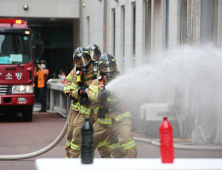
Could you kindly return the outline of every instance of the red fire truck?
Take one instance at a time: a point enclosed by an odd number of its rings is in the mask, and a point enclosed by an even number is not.
[[[19,112],[22,113],[22,117],[24,121],[32,121],[32,115],[34,103],[34,93],[33,84],[34,78],[33,63],[32,48],[31,33],[31,29],[29,29],[26,21],[19,19],[0,19],[0,113],[3,113],[7,115],[14,115]]]

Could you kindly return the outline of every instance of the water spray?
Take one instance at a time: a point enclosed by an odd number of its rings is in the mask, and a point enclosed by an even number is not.
[[[152,64],[140,66],[130,70],[131,71],[109,83],[106,88],[108,90],[115,94],[118,98],[128,103],[128,108],[135,108],[143,104],[150,103],[166,102],[173,105],[176,117],[182,117],[184,123],[186,123],[185,129],[190,137],[191,135],[191,130],[197,129],[193,132],[192,136],[199,136],[203,139],[198,138],[195,142],[202,140],[206,143],[213,143],[216,136],[217,116],[221,114],[222,106],[222,97],[221,99],[222,91],[222,69],[221,65],[222,61],[222,50],[211,46],[197,47],[184,46],[179,48],[160,53],[152,56]],[[161,95],[167,95],[164,100],[158,102],[157,97]],[[125,89],[126,95],[122,95]]]

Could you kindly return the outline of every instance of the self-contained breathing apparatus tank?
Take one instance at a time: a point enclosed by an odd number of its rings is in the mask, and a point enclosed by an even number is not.
[[[97,76],[98,72],[98,61],[94,61],[93,64],[93,70],[94,76]]]

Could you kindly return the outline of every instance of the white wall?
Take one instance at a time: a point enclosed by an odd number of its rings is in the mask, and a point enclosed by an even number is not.
[[[124,69],[125,67],[124,71],[125,71],[131,68],[132,64],[132,43],[133,39],[132,34],[133,30],[132,23],[132,16],[133,18],[132,14],[133,14],[132,10],[133,10],[132,6],[132,2],[125,4],[125,16],[126,14],[125,21],[125,58]]]
[[[178,16],[179,15],[178,12],[179,12],[178,7],[178,1],[169,1],[169,10],[170,8],[169,13],[169,38],[168,47],[171,48],[176,48],[179,42],[179,31],[178,31],[180,27],[179,25]]]
[[[218,47],[222,48],[222,0],[218,0],[218,16],[221,16],[219,17],[218,18],[218,26],[217,31],[218,29],[217,39],[217,43]]]
[[[23,0],[25,1],[17,0],[0,0],[0,16],[5,17],[42,17],[47,18],[51,17],[56,18],[78,18],[79,16],[79,0]],[[26,4],[30,7],[29,8],[28,10],[24,10],[22,6]]]
[[[115,56],[117,60],[117,64],[120,71],[126,71],[130,69],[134,65],[133,62],[132,50],[133,44],[133,33],[132,22],[133,12],[132,3],[136,3],[136,47],[135,62],[135,66],[139,66],[143,64],[144,46],[144,38],[145,34],[144,29],[144,0],[122,0],[118,2],[112,0],[108,0],[107,3],[107,53],[113,54],[113,14],[112,10],[115,9],[116,17],[115,27],[116,31],[115,38]],[[103,1],[95,0],[83,0],[86,6],[82,8],[83,10],[83,46],[87,46],[88,41],[87,24],[87,17],[90,16],[90,43],[94,43],[98,45],[103,53]],[[151,17],[151,23],[153,24],[151,27],[151,53],[154,54],[159,52],[164,49],[163,34],[163,4],[161,0],[152,0],[152,5],[153,5]],[[178,33],[178,8],[177,1],[170,1],[169,10],[169,48],[173,48],[177,45],[179,41],[177,31]],[[125,56],[122,56],[122,39],[121,24],[122,20],[121,7],[125,5]],[[124,63],[123,62],[123,57],[125,58]],[[124,64],[124,70],[122,69]]]
[[[217,45],[221,50],[222,48],[222,0],[218,0],[218,26],[217,31],[218,29],[217,40]],[[219,103],[218,104],[217,121],[217,133],[215,141],[215,143],[222,143],[222,116],[221,111],[222,113],[222,106],[221,108],[222,103],[221,102]],[[222,94],[222,91],[219,93]],[[219,94],[218,96],[220,96]],[[221,101],[220,99],[219,101]]]
[[[152,47],[151,48],[151,52],[154,56],[154,54],[159,52],[163,50],[163,32],[162,28],[163,20],[163,16],[162,12],[163,12],[162,8],[162,4],[161,0],[154,0],[152,1],[153,5],[153,15],[151,21],[153,24],[152,28],[151,33],[153,36],[151,40]]]
[[[87,21],[87,17],[89,17],[90,21],[90,44],[93,43],[99,46],[102,53],[103,49],[103,3],[102,1],[94,0],[83,0],[83,2],[85,5],[85,7],[82,7],[82,11],[83,27],[82,25],[83,33],[83,40],[82,45],[83,47],[87,47],[89,45],[88,42],[88,34]]]

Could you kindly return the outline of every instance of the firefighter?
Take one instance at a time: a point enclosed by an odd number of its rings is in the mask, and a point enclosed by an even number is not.
[[[68,119],[68,124],[67,137],[65,149],[66,153],[65,154],[66,158],[70,158],[70,156],[69,152],[71,148],[72,133],[73,133],[74,126],[73,124],[74,120],[78,114],[79,113],[78,108],[78,101],[73,98],[70,92],[70,89],[75,87],[71,87],[72,81],[76,71],[76,67],[74,67],[66,78],[65,81],[64,91],[65,95],[71,99],[71,108],[70,113]],[[75,56],[76,54],[77,56],[78,52],[76,49],[74,52]]]
[[[71,144],[70,158],[77,158],[80,156],[81,136],[81,128],[85,120],[85,117],[89,117],[91,112],[92,112],[91,107],[91,103],[88,98],[86,91],[87,91],[87,88],[96,77],[96,76],[93,71],[93,62],[94,62],[91,58],[90,53],[84,48],[80,47],[76,49],[77,53],[75,54],[74,55],[74,59],[76,67],[76,73],[73,78],[71,91],[71,95],[74,99],[78,101],[78,107],[79,113],[75,119],[73,124],[74,126],[73,135],[72,140],[70,144]],[[107,145],[107,149],[108,156],[104,156],[106,157],[110,157],[110,152]],[[93,124],[94,122],[94,117],[90,118],[90,123]]]
[[[78,55],[74,54],[74,59],[76,66],[76,73],[73,79],[71,86],[75,88],[71,88],[71,93],[72,97],[79,101],[78,105],[79,113],[75,119],[73,125],[74,125],[73,136],[72,140],[70,144],[71,145],[70,158],[77,158],[80,156],[81,136],[81,128],[85,120],[85,117],[90,117],[90,122],[93,126],[93,124],[95,120],[95,116],[94,111],[95,113],[97,109],[98,108],[93,105],[91,105],[91,103],[87,95],[87,88],[96,77],[96,76],[93,71],[93,60],[91,60],[91,57],[86,49],[80,47],[80,48],[76,49],[78,50]],[[109,158],[111,157],[110,153],[109,148],[106,143],[106,141],[101,141],[100,146],[102,146],[98,148],[99,152],[100,153],[102,158]],[[126,157],[122,153],[122,157]]]
[[[98,61],[101,55],[101,52],[99,47],[95,44],[91,44],[87,46],[86,49],[90,54],[91,58],[93,61],[93,71],[95,76],[97,76],[98,72]]]
[[[99,60],[99,66],[100,76],[95,80],[92,83],[89,87],[87,93],[89,100],[93,103],[99,104],[99,107],[97,109],[98,121],[94,123],[93,127],[94,129],[94,143],[96,148],[99,145],[100,141],[105,139],[110,136],[116,136],[118,139],[120,144],[124,150],[125,154],[127,158],[137,158],[137,150],[135,142],[131,133],[132,124],[131,121],[131,115],[129,111],[127,111],[125,106],[119,101],[112,96],[109,91],[105,90],[105,86],[119,74],[119,72],[116,66],[116,61],[112,55],[104,53]]]
[[[110,157],[110,153],[107,152],[107,146],[109,143],[109,148],[111,153],[114,158],[124,158],[125,156],[124,152],[119,143],[118,138],[114,136],[110,133],[106,140],[100,142],[97,148],[102,158],[105,158]],[[98,61],[101,55],[101,52],[99,48],[96,44],[91,44],[86,47],[86,48],[89,52],[91,57],[94,61],[93,66],[94,75],[96,75],[97,77],[98,71]],[[93,113],[95,114],[91,114],[91,120],[95,120],[94,121],[93,123],[97,121],[98,119],[98,118],[94,111]],[[94,106],[96,107],[95,104]],[[95,110],[97,110],[96,108]]]

